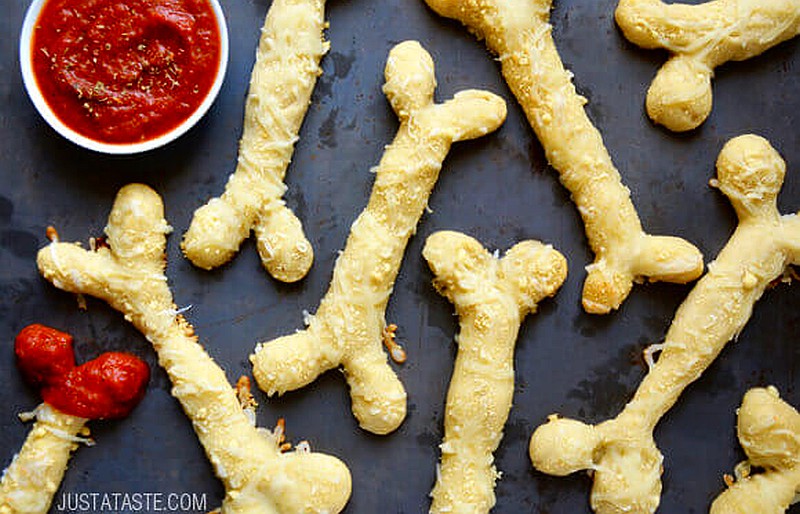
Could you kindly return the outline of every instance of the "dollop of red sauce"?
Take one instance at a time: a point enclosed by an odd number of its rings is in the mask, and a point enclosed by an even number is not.
[[[114,144],[137,143],[155,138],[178,126],[194,112],[211,90],[218,70],[221,53],[221,40],[216,18],[208,0],[47,0],[37,20],[32,40],[33,70],[36,81],[48,105],[63,123],[82,135],[96,141]]]
[[[18,367],[27,381],[38,389],[54,378],[64,375],[76,366],[73,348],[73,339],[71,335],[39,324],[34,324],[21,329],[15,340],[15,350]]]
[[[15,350],[18,366],[26,379],[32,384],[40,388],[43,400],[62,412],[76,416],[91,419],[104,419],[121,418],[127,416],[144,396],[150,373],[147,364],[133,355],[116,352],[107,352],[94,359],[79,366],[75,364],[72,342],[72,337],[68,334],[46,326],[35,324],[24,328],[15,338]]]

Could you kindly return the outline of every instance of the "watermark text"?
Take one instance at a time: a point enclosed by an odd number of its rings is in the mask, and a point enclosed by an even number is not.
[[[63,493],[55,499],[55,508],[56,512],[73,513],[81,513],[85,512],[117,514],[130,513],[174,512],[187,513],[204,513],[209,511],[207,504],[207,497],[205,493],[128,492],[77,492],[73,493]]]

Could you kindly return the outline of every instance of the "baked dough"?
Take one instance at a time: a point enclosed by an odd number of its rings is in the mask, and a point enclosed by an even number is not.
[[[244,239],[254,230],[258,249],[263,265],[274,278],[286,282],[294,282],[305,276],[313,262],[313,249],[303,233],[301,222],[281,199],[287,188],[283,181],[317,78],[321,74],[320,61],[330,45],[323,39],[325,0],[273,0],[262,30],[245,109],[244,125],[236,170],[231,176],[221,197],[213,199],[197,210],[182,243],[183,252],[198,267],[210,269],[220,266],[231,260]]]
[[[556,293],[567,276],[567,263],[563,256],[551,247],[535,241],[524,241],[511,248],[502,259],[493,256],[474,239],[456,232],[437,232],[427,239],[423,254],[435,275],[434,287],[454,304],[460,320],[460,332],[457,337],[458,352],[447,398],[445,417],[445,438],[440,446],[442,453],[441,464],[432,496],[431,514],[471,514],[488,513],[495,503],[494,485],[499,475],[493,464],[493,454],[499,445],[512,403],[514,387],[513,355],[519,327],[524,317],[535,310],[538,302]]]
[[[671,57],[657,74],[647,94],[646,107],[651,119],[673,131],[687,131],[696,128],[706,120],[712,109],[712,90],[711,81],[715,68],[729,61],[742,61],[758,55],[777,44],[797,36],[800,31],[800,4],[795,0],[716,0],[696,5],[667,4],[660,0],[620,0],[615,15],[618,25],[627,39],[642,48],[662,48],[671,52]]]
[[[542,144],[549,162],[559,173],[562,184],[569,190],[583,219],[589,244],[595,254],[595,262],[587,268],[588,273],[583,292],[583,306],[589,313],[602,314],[618,308],[628,295],[634,282],[639,279],[686,283],[699,277],[703,269],[702,256],[697,248],[679,238],[647,235],[643,230],[628,189],[624,186],[598,131],[592,124],[583,108],[587,100],[578,95],[571,81],[573,75],[564,68],[551,35],[552,26],[548,23],[551,0],[425,0],[430,7],[440,15],[460,21],[486,43],[492,52],[498,55],[506,81],[525,112],[529,122]]]
[[[280,453],[277,435],[254,427],[248,419],[223,371],[199,345],[192,326],[178,312],[164,272],[166,236],[171,230],[164,217],[162,200],[152,189],[139,183],[122,187],[118,194],[105,230],[109,246],[88,252],[75,244],[53,243],[39,251],[37,261],[41,274],[60,289],[73,293],[88,294],[102,299],[121,312],[152,344],[173,385],[172,394],[179,400],[226,491],[222,513],[298,514],[341,512],[351,492],[351,477],[345,465],[335,457],[306,451]]]
[[[591,501],[593,509],[599,513],[652,513],[658,507],[661,490],[662,457],[651,435],[657,423],[675,403],[683,390],[706,370],[728,342],[739,334],[750,317],[754,305],[769,284],[782,275],[789,265],[800,263],[800,218],[795,214],[780,216],[776,202],[785,174],[785,162],[765,139],[750,134],[728,141],[717,160],[718,179],[712,182],[729,198],[739,218],[738,227],[716,259],[679,308],[665,339],[660,357],[643,380],[631,401],[618,417],[595,426],[555,416],[535,431],[530,441],[530,456],[535,467],[545,473],[563,476],[582,469],[594,470],[594,485]]]
[[[336,263],[331,284],[315,316],[307,317],[308,329],[269,342],[258,344],[251,358],[258,385],[270,395],[304,387],[323,372],[341,365],[350,387],[353,412],[364,430],[379,434],[390,433],[399,426],[406,414],[406,392],[387,362],[387,357],[380,347],[385,324],[385,311],[409,238],[413,235],[452,143],[482,136],[497,129],[506,117],[506,104],[500,97],[484,91],[470,90],[457,93],[454,98],[442,104],[432,102],[436,84],[432,58],[416,41],[406,41],[391,49],[386,66],[384,91],[401,124],[394,140],[387,148],[375,171],[376,178],[368,205],[353,224],[346,246]]]
[[[738,436],[748,460],[736,467],[748,471],[718,497],[711,506],[710,514],[777,514],[785,512],[795,500],[800,487],[800,414],[792,407],[780,399],[777,388],[753,388],[746,393],[738,413]],[[748,474],[751,467],[763,468],[765,472],[754,475]]]
[[[67,414],[59,411],[46,403],[42,403],[30,416],[36,420],[21,449],[4,472],[0,484],[0,514],[44,514],[48,512],[53,497],[61,483],[71,454],[81,441],[90,442],[77,436],[89,433],[86,427],[87,419]]]

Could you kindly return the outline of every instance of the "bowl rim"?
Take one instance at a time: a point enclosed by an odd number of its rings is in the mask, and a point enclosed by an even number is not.
[[[220,57],[214,82],[204,99],[191,115],[173,129],[155,138],[135,143],[104,143],[85,136],[72,129],[58,118],[45,99],[34,76],[32,62],[32,41],[33,29],[44,5],[48,0],[33,0],[26,11],[19,39],[19,61],[24,86],[28,96],[41,116],[60,135],[78,146],[100,153],[115,155],[130,155],[146,152],[163,146],[175,140],[191,129],[208,111],[218,95],[225,78],[229,59],[229,38],[226,19],[219,0],[206,0],[211,7],[217,22],[220,38]]]

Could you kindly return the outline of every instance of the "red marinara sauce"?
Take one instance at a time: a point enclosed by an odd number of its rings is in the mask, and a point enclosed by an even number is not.
[[[80,134],[98,142],[114,144],[137,143],[153,139],[178,126],[196,110],[211,90],[220,64],[221,38],[215,14],[208,0],[46,0],[35,26],[32,39],[33,73],[46,102],[63,123]]]
[[[40,388],[43,400],[64,413],[90,419],[101,419],[120,418],[128,415],[144,396],[150,373],[147,364],[133,355],[116,352],[107,352],[94,359],[79,366],[75,365],[71,335],[37,323],[23,328],[14,340],[18,366],[26,379],[32,384]]]

